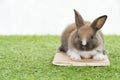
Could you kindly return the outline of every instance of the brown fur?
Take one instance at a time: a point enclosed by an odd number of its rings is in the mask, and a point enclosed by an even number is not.
[[[70,25],[63,31],[61,38],[61,42],[62,44],[59,49],[59,50],[65,52],[68,50],[68,41],[69,37],[71,34],[76,28],[75,24],[74,23]]]
[[[102,16],[98,18],[94,21],[92,22],[94,23],[87,22],[89,21],[84,21],[81,16],[76,10],[75,13],[75,23],[72,24],[68,26],[62,34],[61,38],[61,42],[62,44],[59,49],[60,51],[67,52],[68,48],[71,48],[83,51],[89,51],[94,49],[101,44],[98,44],[102,41],[103,42],[104,40],[102,32],[99,30],[103,25],[107,17],[106,16]],[[87,45],[82,45],[81,40],[83,37],[84,36],[86,36],[87,40]]]

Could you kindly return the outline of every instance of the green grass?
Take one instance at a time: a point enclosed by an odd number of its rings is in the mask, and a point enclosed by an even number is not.
[[[110,52],[109,56],[111,64],[110,66],[104,67],[72,67],[74,66],[63,67],[52,65],[52,62],[56,49],[60,44],[60,37],[58,36],[0,36],[0,80],[120,80],[120,36],[113,35],[109,36],[105,36],[105,45],[106,49]]]

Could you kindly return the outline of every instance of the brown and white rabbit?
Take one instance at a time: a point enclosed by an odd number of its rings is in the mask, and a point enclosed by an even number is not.
[[[62,43],[59,49],[61,51],[66,52],[69,57],[73,60],[79,60],[88,58],[92,58],[96,60],[101,60],[105,59],[104,50],[104,38],[102,32],[100,30],[101,28],[104,24],[107,18],[107,16],[105,15],[101,16],[96,19],[91,23],[87,21],[84,21],[81,15],[75,10],[74,9],[75,17],[75,23],[72,24],[67,27],[63,33],[61,37],[61,43]]]

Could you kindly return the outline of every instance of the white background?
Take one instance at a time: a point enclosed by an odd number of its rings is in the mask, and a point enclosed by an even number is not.
[[[0,35],[32,35],[51,34],[55,34],[60,35],[64,28],[69,24],[74,22],[74,14],[73,9],[75,9],[80,12],[80,13],[86,21],[87,20],[92,21],[96,18],[100,16],[105,14],[108,15],[108,18],[103,28],[102,29],[105,35],[106,34],[120,34],[120,0],[0,0]]]

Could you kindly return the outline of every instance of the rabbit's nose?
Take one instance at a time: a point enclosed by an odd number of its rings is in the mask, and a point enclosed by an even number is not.
[[[84,47],[87,43],[87,39],[84,37],[82,40],[82,45],[84,45]]]

